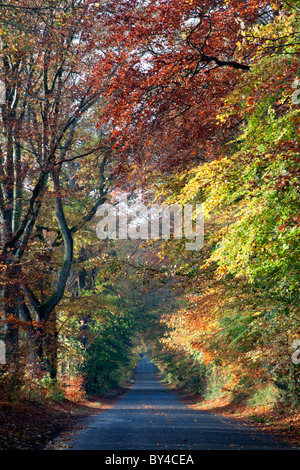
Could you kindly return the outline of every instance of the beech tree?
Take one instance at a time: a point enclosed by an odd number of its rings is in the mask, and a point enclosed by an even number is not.
[[[133,0],[121,2],[110,1],[110,5],[114,12],[113,21],[106,22],[110,46],[105,61],[100,61],[95,71],[100,77],[113,67],[115,72],[106,89],[106,103],[100,118],[101,123],[110,118],[111,138],[120,156],[119,176],[128,186],[128,174],[134,170],[134,181],[143,174],[149,180],[151,172],[154,177],[162,171],[166,173],[175,168],[183,171],[201,162],[211,160],[236,133],[238,122],[233,120],[230,127],[220,125],[216,118],[224,97],[251,68],[251,59],[255,51],[255,44],[251,44],[247,50],[241,51],[238,46],[243,37],[242,32],[263,21],[270,21],[276,12],[267,2],[247,1],[222,1],[177,0],[170,2],[143,2]]]
[[[25,325],[38,343],[41,358],[44,354],[41,339],[44,335],[44,328],[63,295],[73,259],[73,235],[86,221],[90,220],[103,200],[103,188],[99,174],[104,169],[103,144],[100,132],[91,129],[92,138],[82,131],[87,113],[99,99],[101,91],[92,72],[93,61],[100,55],[100,18],[104,11],[99,5],[87,0],[33,1],[28,0],[20,2],[9,1],[0,6],[1,58],[0,74],[6,90],[5,102],[1,106],[0,164],[1,168],[0,199],[1,223],[1,271],[2,313],[5,326],[8,357],[16,350],[18,342],[18,328]],[[41,299],[31,287],[31,282],[38,268],[38,255],[32,242],[38,233],[46,235],[51,233],[50,248],[63,247],[63,257],[52,289],[47,298]],[[88,189],[76,184],[76,172],[86,160],[92,158],[99,163],[96,181],[97,187],[92,187],[89,205],[71,227],[64,207],[68,191],[77,191],[78,199]],[[52,205],[55,211],[55,221],[50,217]]]

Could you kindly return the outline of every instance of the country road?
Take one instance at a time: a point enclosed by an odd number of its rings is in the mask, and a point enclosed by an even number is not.
[[[274,440],[270,435],[263,434],[207,412],[194,410],[183,404],[179,398],[161,383],[153,365],[144,358],[139,364],[137,368],[135,383],[126,395],[121,398],[112,408],[87,420],[85,429],[77,433],[63,450],[154,450],[158,451],[173,450],[179,451],[192,450],[265,450],[288,449],[287,445]]]

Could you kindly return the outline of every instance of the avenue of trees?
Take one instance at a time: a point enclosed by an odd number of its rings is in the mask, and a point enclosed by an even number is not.
[[[1,232],[0,239],[1,337],[6,349],[6,360],[0,371],[0,396],[4,399],[34,398],[47,393],[56,398],[68,393],[76,399],[83,390],[93,394],[115,387],[129,379],[141,353],[150,352],[167,380],[210,398],[226,393],[254,402],[282,400],[296,406],[299,402],[300,334],[299,319],[300,231],[299,154],[300,102],[300,2],[245,0],[164,0],[160,1],[112,0],[95,2],[90,0],[8,0],[0,5],[0,79],[5,88],[0,111],[0,198]],[[202,204],[205,216],[203,248],[187,252],[184,239],[154,240],[131,239],[101,240],[97,237],[98,210],[106,202],[116,205],[117,196],[127,193],[131,204],[140,199],[149,207],[156,202],[168,204]]]

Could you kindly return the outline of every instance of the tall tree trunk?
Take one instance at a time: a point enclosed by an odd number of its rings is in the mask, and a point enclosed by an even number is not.
[[[19,314],[20,310],[19,299],[19,288],[18,286],[20,270],[19,266],[10,265],[5,269],[4,280],[4,286],[2,292],[2,308],[5,315],[5,334],[6,356],[6,363],[17,363],[19,352]]]
[[[64,212],[59,179],[59,173],[55,172],[53,175],[54,188],[55,188],[56,217],[61,231],[64,243],[64,256],[63,261],[57,281],[55,290],[48,300],[40,306],[40,319],[47,321],[49,318],[53,310],[63,297],[68,278],[70,273],[73,259],[73,239],[66,220]]]
[[[49,373],[51,379],[56,380],[57,376],[58,362],[58,342],[57,321],[55,309],[51,314],[47,322],[43,322],[39,327],[36,332],[35,337],[36,351],[36,355],[40,366],[45,372]]]

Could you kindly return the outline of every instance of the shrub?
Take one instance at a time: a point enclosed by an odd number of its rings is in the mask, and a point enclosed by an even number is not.
[[[86,395],[85,388],[85,376],[83,375],[75,374],[77,375],[66,376],[62,377],[61,382],[63,387],[64,393],[64,395],[66,399],[71,401],[80,402],[84,400]]]

